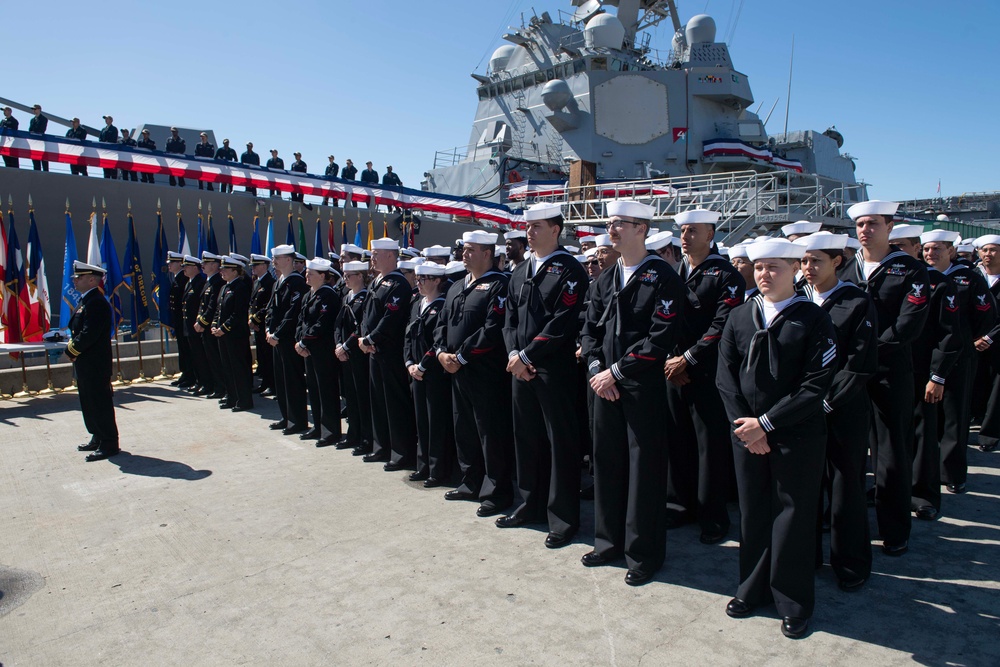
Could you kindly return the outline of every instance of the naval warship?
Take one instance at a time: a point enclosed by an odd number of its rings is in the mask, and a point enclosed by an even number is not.
[[[727,44],[717,41],[715,21],[708,15],[694,15],[682,27],[674,0],[572,0],[573,12],[541,13],[502,36],[507,43],[494,50],[486,75],[474,74],[478,104],[468,145],[435,153],[434,167],[424,174],[423,190],[481,198],[517,207],[543,200],[565,203],[570,221],[582,224],[602,221],[604,200],[634,196],[656,206],[662,219],[698,204],[723,211],[723,229],[732,241],[754,231],[766,231],[789,220],[805,218],[843,225],[847,206],[867,198],[865,184],[856,181],[854,159],[841,151],[845,137],[833,127],[823,132],[808,130],[769,135],[760,116],[752,110],[754,99],[748,76],[736,69]],[[668,51],[653,48],[651,28],[669,19],[675,31]]]

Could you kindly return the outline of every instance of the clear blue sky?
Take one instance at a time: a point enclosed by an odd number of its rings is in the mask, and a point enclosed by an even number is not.
[[[386,0],[366,2],[342,0],[133,2],[110,0],[95,4],[58,1],[3,3],[5,63],[0,95],[98,126],[104,113],[112,113],[119,128],[150,123],[212,128],[240,151],[249,139],[261,155],[274,146],[289,164],[293,150],[301,150],[310,170],[321,172],[331,151],[342,165],[349,156],[360,168],[370,158],[380,173],[391,163],[407,185],[415,188],[437,151],[466,143],[477,103],[472,71],[483,73],[504,27],[536,12],[572,9],[569,0]],[[996,26],[1000,24],[1000,3],[990,0],[935,2],[928,0],[745,0],[738,22],[732,26],[740,0],[677,0],[682,22],[705,10],[716,19],[720,40],[731,33],[735,66],[747,75],[763,113],[780,98],[767,130],[781,132],[792,34],[796,42],[790,129],[823,130],[834,123],[847,139],[843,149],[858,158],[858,176],[872,184],[871,197],[884,199],[933,196],[940,177],[944,194],[1000,189],[995,162],[1000,145],[994,119],[1000,106],[996,67],[1000,62]],[[666,23],[655,29],[653,45],[667,51],[673,29]]]

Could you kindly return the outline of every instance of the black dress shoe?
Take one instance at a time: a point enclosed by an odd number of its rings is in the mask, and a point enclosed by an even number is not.
[[[456,490],[447,491],[444,495],[444,499],[451,501],[478,501],[478,495],[467,491]]]
[[[308,429],[307,425],[303,424],[301,425],[292,425],[288,426],[280,432],[284,435],[294,435],[306,432]]]
[[[319,439],[321,435],[321,430],[317,428],[314,428],[300,434],[299,439],[304,440]]]
[[[207,396],[211,393],[209,390],[201,387],[199,387],[192,390],[192,395],[197,396]]]
[[[860,578],[846,579],[842,579],[838,581],[838,586],[842,592],[858,592],[863,588],[867,580],[859,577]]]
[[[287,422],[284,420],[280,420],[269,424],[268,428],[271,430],[282,430],[287,428]]]
[[[476,509],[476,515],[482,518],[485,518],[501,514],[504,508],[490,501],[485,501]]]
[[[221,392],[215,391],[205,396],[205,398],[210,399],[221,399],[225,397],[225,394]]]
[[[425,470],[419,470],[412,473],[408,476],[408,480],[412,482],[420,482],[429,479],[429,472]]]
[[[356,443],[353,443],[346,440],[340,440],[334,444],[335,448],[339,450],[348,449],[353,449],[358,446]]]
[[[916,518],[927,521],[933,521],[937,519],[939,515],[939,511],[935,507],[928,505],[918,507],[915,511]]]
[[[531,523],[526,513],[516,513],[510,515],[502,516],[496,519],[495,524],[500,528],[513,528],[522,526]]]
[[[726,607],[726,614],[733,618],[745,618],[751,615],[753,610],[751,606],[745,601],[739,598],[734,598],[730,600]]]
[[[948,484],[946,488],[950,493],[955,494],[962,494],[966,493],[966,483],[961,483],[957,484]]]
[[[231,408],[232,413],[233,412],[241,412],[250,410],[253,406],[242,406],[236,405]]]
[[[576,533],[576,530],[563,534],[551,532],[546,536],[544,543],[546,548],[553,549],[561,548],[571,543]]]
[[[317,448],[321,448],[331,446],[335,444],[331,437],[325,437],[324,438],[320,438],[316,441],[315,445]]]
[[[434,477],[430,477],[423,482],[423,488],[435,488],[439,487],[443,485],[442,481]]]
[[[366,456],[370,454],[370,451],[363,445],[359,445],[352,450],[352,455],[361,457],[362,456]]]
[[[584,555],[581,559],[582,564],[587,567],[595,567],[608,565],[621,557],[620,555],[610,554],[603,554],[596,551],[591,551]]]
[[[640,586],[645,584],[652,580],[654,573],[641,571],[636,569],[629,569],[624,579],[626,584],[632,586]]]
[[[174,386],[175,387],[179,386],[181,384],[180,380],[175,380],[171,382],[170,381],[170,386]]]
[[[91,462],[103,460],[107,459],[120,453],[120,450],[116,450],[104,451],[99,450],[95,451],[88,455],[85,459],[86,462]]]
[[[83,452],[96,451],[101,445],[97,442],[92,441],[85,444],[78,445],[77,450]]]
[[[220,402],[219,407],[219,409],[229,409],[231,410],[234,406],[235,408],[235,404],[227,402]]]
[[[726,540],[727,536],[727,531],[703,531],[699,538],[701,543],[707,545],[712,545],[720,543]]]
[[[808,618],[783,617],[781,627],[781,631],[784,636],[793,639],[799,639],[806,635],[808,631]]]
[[[262,394],[267,389],[264,385],[257,387],[252,390],[252,393],[257,394]]]
[[[387,472],[394,472],[409,469],[412,465],[402,460],[394,462],[390,460],[382,468]]]
[[[275,396],[275,392],[272,388],[268,388],[259,394],[263,397],[271,397]]]
[[[370,453],[362,457],[363,462],[368,463],[375,463],[380,462],[387,463],[389,459],[387,455]]]
[[[881,547],[883,554],[892,557],[898,557],[904,555],[908,550],[908,540],[896,545],[891,545],[888,543],[883,543],[882,547]]]

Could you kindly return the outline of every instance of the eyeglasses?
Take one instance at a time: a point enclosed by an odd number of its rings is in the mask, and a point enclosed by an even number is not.
[[[426,282],[427,280],[436,279],[440,279],[440,276],[433,276],[421,275],[416,277],[416,282],[420,283],[421,282]]]
[[[624,228],[625,224],[637,225],[641,225],[646,223],[639,222],[635,222],[626,220],[619,218],[613,218],[605,225],[606,229],[610,231],[615,228]]]

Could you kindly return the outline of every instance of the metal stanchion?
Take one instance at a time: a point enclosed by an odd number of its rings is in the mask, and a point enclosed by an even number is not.
[[[117,332],[116,331],[115,340],[115,351],[117,362],[117,371],[116,380],[112,382],[112,386],[118,386],[130,384],[123,376],[121,364],[120,351]]]
[[[19,356],[20,357],[22,376],[22,391],[13,394],[13,398],[21,398],[35,395],[36,392],[29,391],[27,380],[25,360],[25,353],[21,352]]]
[[[51,367],[48,348],[44,352],[44,356],[46,368],[46,374],[47,384],[46,389],[37,392],[39,395],[59,393],[54,387],[51,372]]]
[[[138,332],[136,341],[138,353],[139,365],[139,373],[136,382],[151,382],[153,379],[145,377],[142,353],[142,343],[141,332]]]
[[[162,322],[159,327],[160,335],[160,354],[161,366],[159,374],[153,380],[163,380],[168,379],[172,376],[167,375],[165,364],[165,336],[166,336]]]

